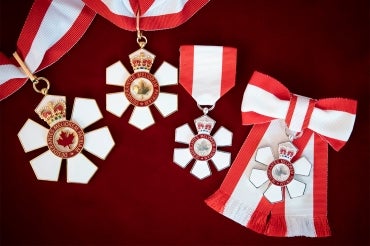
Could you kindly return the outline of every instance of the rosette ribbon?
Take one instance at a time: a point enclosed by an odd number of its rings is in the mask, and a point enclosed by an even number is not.
[[[243,124],[253,126],[221,186],[206,202],[213,209],[240,224],[255,231],[269,236],[290,237],[294,236],[321,237],[330,236],[330,230],[327,218],[327,208],[328,144],[338,152],[347,141],[352,131],[356,115],[357,101],[341,98],[330,98],[316,100],[290,93],[288,89],[277,80],[259,72],[254,72],[244,93],[241,110]],[[291,178],[286,186],[278,186],[266,173],[269,169],[267,165],[276,163],[276,157],[285,155],[280,149],[282,143],[290,143],[298,150],[291,160]]]
[[[82,37],[94,18],[96,14],[90,9],[80,0],[35,0],[26,20],[21,33],[17,42],[17,52],[29,69],[33,74],[51,65],[57,61],[71,49],[78,41]],[[24,85],[28,79],[26,74],[22,70],[15,59],[6,57],[4,54],[0,53],[0,101],[14,93]]]

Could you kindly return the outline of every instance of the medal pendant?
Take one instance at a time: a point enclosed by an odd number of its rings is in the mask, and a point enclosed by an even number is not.
[[[120,61],[119,61],[106,68],[106,84],[111,85],[119,86],[123,87],[123,92],[110,93],[106,95],[106,110],[119,117],[126,111],[129,105],[133,105],[134,108],[129,121],[130,124],[142,130],[143,130],[155,123],[154,119],[150,110],[150,105],[154,105],[164,118],[177,111],[177,95],[170,93],[161,92],[161,86],[176,85],[178,80],[177,69],[165,61],[153,75],[150,71],[154,61],[155,55],[144,49],[141,48],[129,55],[131,65],[135,73],[130,74]]]
[[[216,122],[207,115],[204,115],[194,120],[194,121],[198,134],[195,135],[189,125],[185,124],[177,128],[175,134],[175,141],[184,144],[188,144],[188,148],[174,148],[173,162],[183,168],[184,168],[193,160],[195,160],[194,164],[190,172],[192,174],[199,179],[203,179],[211,175],[211,171],[209,166],[212,161],[218,171],[220,171],[230,166],[231,157],[231,153],[218,150],[218,147],[231,146],[232,140],[232,133],[224,127],[220,127],[216,133],[212,136],[211,133]]]
[[[264,169],[253,168],[249,180],[257,188],[265,189],[264,196],[272,203],[283,201],[285,199],[283,194],[285,194],[283,189],[287,189],[290,198],[296,198],[304,195],[306,187],[306,184],[296,179],[296,175],[303,176],[309,176],[311,171],[312,165],[305,157],[301,157],[293,163],[291,160],[297,154],[298,150],[290,141],[278,144],[278,158],[274,158],[272,147],[260,147],[256,152],[255,161],[264,165]]]
[[[30,119],[28,119],[18,134],[19,139],[25,152],[29,152],[47,146],[48,150],[30,161],[32,167],[37,179],[49,181],[58,181],[62,160],[66,158],[67,168],[67,182],[72,183],[88,183],[91,178],[97,170],[97,166],[86,157],[82,151],[85,150],[101,159],[105,159],[114,145],[114,141],[107,126],[85,133],[84,129],[103,117],[94,99],[80,98],[75,99],[72,113],[70,121],[66,119],[66,101],[65,96],[45,95],[35,110],[39,117],[49,125],[49,129]]]

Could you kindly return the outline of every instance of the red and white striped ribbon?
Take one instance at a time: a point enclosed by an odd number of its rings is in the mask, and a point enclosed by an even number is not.
[[[315,100],[293,94],[277,80],[255,71],[245,91],[242,104],[242,114],[243,124],[255,124],[241,148],[220,188],[206,201],[209,206],[225,216],[255,231],[271,236],[289,237],[294,236],[323,237],[331,235],[327,217],[327,161],[328,143],[337,151],[346,143],[352,131],[356,115],[357,101],[341,98],[334,98]],[[255,188],[250,179],[253,169],[261,169],[263,165],[257,162],[256,154],[258,149],[268,146],[276,148],[278,144],[289,141],[285,126],[296,132],[302,132],[301,137],[294,140],[293,144],[300,150],[292,160],[293,165],[298,158],[305,157],[312,165],[310,175],[296,177],[306,184],[304,194],[298,197],[290,198],[284,187],[281,192],[286,197],[282,202],[272,203],[264,196],[265,187]]]
[[[193,46],[187,45],[180,47],[180,69],[179,82],[196,101],[200,105],[214,105],[218,99],[231,89],[235,85],[236,65],[236,58],[237,50],[231,47],[215,46],[201,46],[197,45]]]
[[[83,0],[90,8],[119,27],[126,30],[135,31],[136,29],[136,16],[139,11],[140,15],[140,30],[144,30],[148,31],[153,30],[168,29],[176,27],[182,24],[195,14],[198,10],[204,6],[210,0]]]
[[[90,9],[80,0],[35,0],[27,18],[17,43],[17,52],[32,73],[35,73],[49,66],[58,60],[72,48],[83,35],[93,20],[95,13]],[[0,100],[4,99],[22,87],[28,79],[17,63],[13,58],[7,58],[4,54],[0,53]]]
[[[289,129],[296,132],[304,131],[307,127],[323,138],[337,151],[345,144],[351,134],[355,119],[356,109],[356,101],[342,98],[331,98],[316,100],[290,93],[288,89],[278,81],[271,77],[255,71],[245,91],[241,107],[243,124],[256,124],[270,121],[273,119],[284,119]]]

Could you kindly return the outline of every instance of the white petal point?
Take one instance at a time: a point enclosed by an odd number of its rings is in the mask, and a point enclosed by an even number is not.
[[[190,162],[193,158],[193,157],[190,152],[189,148],[175,148],[174,151],[173,162],[183,168],[185,168]]]
[[[301,157],[301,158],[294,162],[293,165],[295,174],[307,176],[310,174],[311,169],[312,165],[305,157]]]
[[[178,69],[170,64],[166,62],[163,62],[154,75],[158,82],[160,86],[175,85],[178,83]]]
[[[82,154],[80,153],[75,156],[71,158],[67,159],[67,182],[70,183],[78,183],[87,184],[98,168],[87,158]]]
[[[275,185],[271,183],[267,190],[264,192],[264,196],[272,203],[273,203],[277,202],[282,201],[282,187],[280,186]]]
[[[197,160],[194,164],[194,165],[191,170],[190,173],[197,177],[199,179],[203,179],[211,175],[211,171],[208,164],[208,161],[201,161]]]
[[[177,111],[178,109],[178,105],[177,96],[176,94],[166,93],[161,92],[158,97],[154,103],[154,104],[159,111],[162,115],[164,117],[166,117],[171,114]]]
[[[110,93],[106,95],[106,110],[111,113],[118,117],[121,117],[122,115],[126,110],[130,104],[130,103],[124,94],[123,90],[122,92]]]
[[[217,146],[231,146],[232,144],[232,136],[233,138],[232,132],[227,129],[224,127],[220,127],[217,131],[213,136],[213,137],[217,144]]]
[[[126,68],[125,68],[121,62],[122,61],[117,61],[117,62],[113,64],[106,68],[106,84],[110,85],[123,86],[124,86],[125,83],[127,79],[130,75]]]
[[[263,184],[269,180],[267,175],[267,171],[265,170],[256,169],[252,169],[251,173],[250,178],[251,183],[257,188],[258,188],[263,185]]]
[[[230,166],[231,158],[231,154],[227,152],[220,151],[216,151],[215,155],[211,158],[212,162],[213,162],[217,170],[220,171],[224,169],[229,167]]]
[[[25,152],[28,152],[48,145],[46,141],[48,132],[48,129],[30,119],[28,119],[21,129],[18,134],[18,137],[20,141]]]
[[[257,150],[255,160],[260,163],[267,165],[274,161],[274,157],[272,151],[270,147],[262,147]]]
[[[175,141],[179,143],[189,144],[191,140],[194,136],[194,135],[191,129],[187,123],[183,125],[177,128],[176,127],[175,134]]]
[[[154,124],[155,123],[149,107],[135,107],[130,118],[129,123],[134,126],[140,129],[141,130],[143,130],[148,127]]]
[[[61,164],[62,159],[59,157],[55,155],[49,150],[35,158],[30,161],[33,170],[38,180],[52,181],[56,181],[58,180]]]
[[[71,117],[71,121],[72,121],[78,124],[81,128],[85,128],[90,125],[97,121],[103,117],[95,100],[94,99],[82,98],[75,98],[75,100]]]
[[[92,131],[85,134],[84,139],[85,137],[84,149],[103,160],[105,159],[115,144],[108,127],[103,127]]]
[[[301,196],[304,194],[306,186],[306,184],[301,182],[294,179],[286,186],[290,197],[293,198]]]

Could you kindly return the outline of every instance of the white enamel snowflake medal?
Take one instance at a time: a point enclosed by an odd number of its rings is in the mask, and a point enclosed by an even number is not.
[[[268,182],[264,195],[271,203],[279,202],[284,200],[284,190],[286,188],[289,194],[290,198],[295,198],[304,195],[306,187],[306,183],[299,181],[298,175],[309,176],[312,165],[305,157],[301,157],[293,163],[291,161],[296,154],[298,150],[290,141],[278,144],[278,158],[275,159],[271,147],[262,147],[257,150],[255,160],[261,164],[266,165],[266,169],[263,170],[255,168],[251,170],[250,181],[257,189]]]
[[[203,179],[211,175],[210,160],[214,164],[217,170],[220,171],[230,166],[231,157],[230,153],[218,150],[217,147],[231,146],[232,140],[232,133],[224,127],[220,127],[213,137],[210,134],[216,122],[207,115],[204,115],[194,120],[198,134],[195,136],[187,123],[177,128],[175,132],[175,141],[179,143],[188,144],[188,148],[174,148],[173,162],[183,168],[186,168],[192,160],[196,160],[190,172],[192,174],[198,178]]]
[[[161,86],[176,85],[178,80],[177,69],[168,63],[163,62],[154,75],[149,72],[154,61],[155,56],[147,50],[142,48],[129,55],[130,60],[134,73],[130,74],[120,61],[119,61],[106,68],[106,84],[110,85],[123,86],[123,92],[110,93],[106,95],[106,110],[119,117],[126,111],[129,105],[133,105],[134,107],[129,123],[134,126],[142,130],[150,126],[155,123],[149,107],[153,104],[159,111],[164,118],[177,111],[177,95],[170,93],[161,92]]]
[[[209,164],[213,163],[217,170],[220,171],[230,166],[231,158],[231,153],[218,150],[218,147],[231,146],[232,142],[232,132],[221,126],[213,136],[211,134],[216,122],[207,115],[209,111],[213,110],[217,100],[233,87],[235,82],[236,62],[236,49],[230,47],[216,46],[191,46],[187,45],[180,47],[180,83],[193,98],[197,102],[198,108],[203,111],[203,116],[196,119],[194,121],[198,134],[195,136],[189,125],[185,124],[177,128],[175,132],[175,141],[184,144],[188,144],[187,148],[174,148],[173,162],[183,168],[187,167],[193,159],[195,160],[190,172],[192,174],[199,179],[204,179],[212,174]]]
[[[87,151],[101,159],[105,159],[110,151],[114,147],[114,142],[107,126],[85,133],[84,129],[103,117],[94,99],[76,98],[74,103],[71,120],[66,120],[66,101],[65,96],[45,95],[34,111],[51,127],[48,129],[32,120],[28,119],[17,135],[26,153],[46,146],[48,150],[30,161],[31,165],[38,180],[54,181],[58,180],[63,158],[66,159],[67,167],[67,182],[72,183],[88,183],[91,178],[97,170],[96,165],[92,162],[83,154],[83,150]]]

